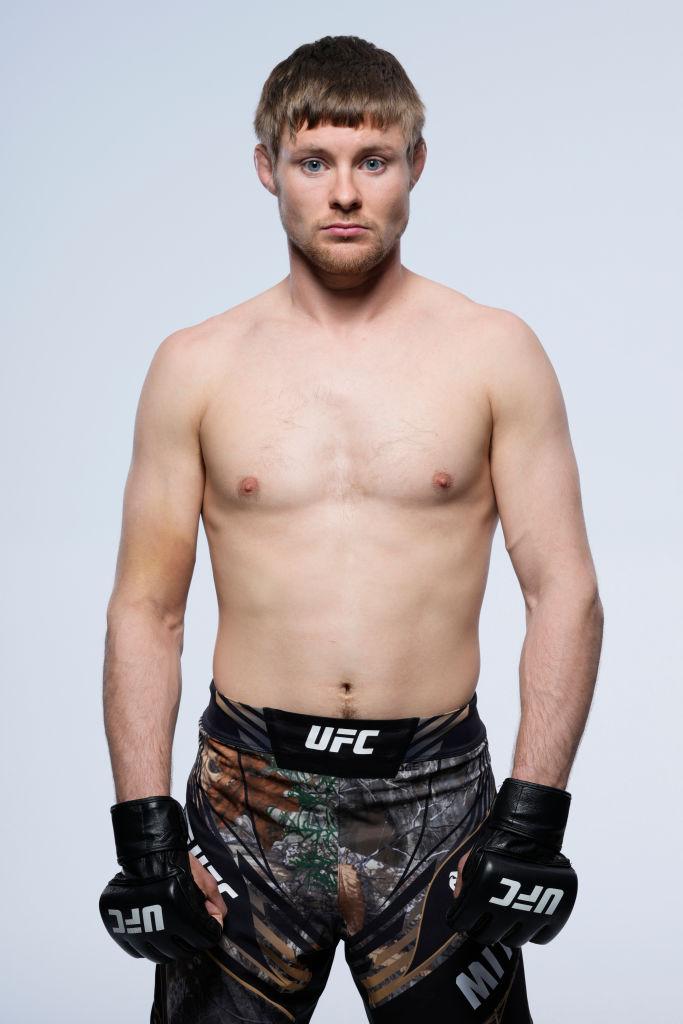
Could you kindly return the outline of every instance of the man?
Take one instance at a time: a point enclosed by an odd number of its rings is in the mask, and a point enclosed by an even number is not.
[[[235,1020],[308,1022],[324,985],[340,938],[369,1021],[412,1021],[423,1011],[434,1021],[529,1022],[521,945],[554,937],[568,916],[577,887],[573,869],[560,849],[570,799],[565,787],[589,709],[599,659],[603,614],[582,514],[579,483],[561,391],[548,358],[532,330],[513,313],[484,306],[401,265],[399,240],[408,222],[409,196],[425,165],[424,107],[395,57],[356,37],[328,37],[298,48],[266,80],[256,114],[255,169],[277,201],[291,259],[289,276],[254,299],[166,338],[154,355],[140,398],[115,583],[106,618],[105,719],[116,788],[113,820],[120,872],[103,892],[100,911],[110,933],[128,952],[157,962],[152,1021],[182,1024]],[[520,666],[521,719],[511,776],[497,793],[475,693],[479,669],[478,621],[497,518],[526,602],[527,629]],[[170,796],[171,746],[180,696],[183,623],[200,515],[207,535],[220,608],[209,705],[201,718],[198,757],[189,778],[185,811]]]

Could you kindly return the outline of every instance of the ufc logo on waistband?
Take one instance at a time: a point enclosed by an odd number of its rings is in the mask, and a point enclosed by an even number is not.
[[[376,736],[380,734],[379,730],[364,729],[360,730],[350,728],[312,725],[304,746],[308,749],[338,753],[343,745],[351,745],[353,754],[372,754],[374,748],[365,745],[367,739],[372,736]]]
[[[520,894],[521,885],[519,881],[507,878],[500,878],[501,885],[508,886],[508,892],[502,897],[491,897],[489,902],[502,906],[518,910],[532,911],[538,914],[544,913],[551,916],[557,908],[564,893],[564,890],[549,887],[545,889],[540,885],[536,885],[529,894]]]
[[[160,905],[152,905],[141,908],[132,908],[129,918],[124,919],[123,913],[119,910],[109,908],[108,913],[117,921],[116,926],[112,929],[115,934],[139,934],[144,931],[145,933],[164,930],[162,909]]]

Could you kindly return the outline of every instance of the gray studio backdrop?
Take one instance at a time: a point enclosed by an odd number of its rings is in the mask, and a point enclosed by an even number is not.
[[[414,193],[402,258],[409,267],[491,305],[509,308],[528,320],[545,345],[563,385],[581,476],[586,516],[606,613],[605,646],[594,707],[570,784],[574,799],[565,845],[580,874],[580,897],[574,917],[553,945],[526,947],[528,983],[536,1024],[673,1021],[679,1011],[680,882],[670,866],[680,844],[681,624],[680,306],[681,256],[681,12],[677,2],[543,2],[282,4],[74,2],[2,4],[2,360],[2,721],[4,854],[0,1019],[13,1022],[142,1022],[148,1018],[153,966],[124,956],[104,933],[96,910],[99,891],[115,868],[109,813],[112,790],[100,708],[103,639],[138,392],[154,349],[170,331],[202,320],[262,290],[287,274],[286,249],[275,203],[253,171],[251,118],[267,72],[296,46],[326,34],[359,34],[396,53],[427,103],[428,166]],[[482,621],[481,711],[488,726],[497,780],[507,775],[518,714],[517,667],[524,629],[523,601],[498,531]],[[187,614],[183,696],[176,742],[174,792],[180,799],[195,751],[197,718],[207,699],[217,611],[203,534]],[[365,1019],[340,951],[314,1021],[334,1024]]]

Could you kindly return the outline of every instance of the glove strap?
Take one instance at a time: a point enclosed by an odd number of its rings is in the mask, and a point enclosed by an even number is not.
[[[126,861],[137,859],[148,854],[171,850],[186,849],[188,840],[188,833],[186,819],[182,808],[178,801],[169,796],[154,796],[135,800],[125,801],[111,806],[111,812],[118,863],[122,865]]]
[[[492,806],[489,818],[490,825],[526,836],[556,852],[560,852],[568,817],[571,795],[565,790],[517,779],[507,778],[502,784]]]

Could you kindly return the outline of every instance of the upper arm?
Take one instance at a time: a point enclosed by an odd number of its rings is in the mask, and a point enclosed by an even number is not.
[[[109,607],[145,603],[173,626],[181,626],[196,554],[196,545],[204,488],[204,468],[199,437],[202,408],[195,363],[195,346],[190,329],[178,331],[166,338],[156,350],[143,383],[136,415],[132,458],[124,492],[122,528],[114,588]]]
[[[529,326],[512,313],[504,313],[490,376],[490,397],[492,414],[491,475],[505,543],[527,603],[533,606],[545,585],[556,583],[595,587],[595,574],[584,523],[578,471],[570,436],[565,406],[557,376],[539,340]]]

